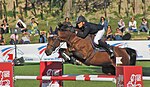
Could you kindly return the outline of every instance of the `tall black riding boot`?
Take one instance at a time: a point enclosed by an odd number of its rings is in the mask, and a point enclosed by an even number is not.
[[[108,44],[103,42],[100,40],[99,41],[99,46],[104,48],[106,51],[106,53],[107,51],[111,58],[115,57],[114,56],[114,54],[112,50]]]

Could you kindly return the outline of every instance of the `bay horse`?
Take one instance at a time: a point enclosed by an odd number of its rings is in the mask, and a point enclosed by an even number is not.
[[[61,48],[62,45],[66,43],[64,42],[61,43],[63,44],[60,44],[61,42],[58,37],[57,35],[52,33],[48,39],[48,42],[46,51],[45,51],[47,55],[53,54],[51,53],[55,51],[54,50],[57,48],[59,49],[57,49],[60,55],[60,57],[64,59],[66,63],[67,62],[70,63],[74,65],[81,65],[83,64],[79,61],[75,59],[77,58],[74,58],[71,52],[70,53],[68,48]]]
[[[61,41],[65,41],[69,45],[68,49],[69,51],[76,59],[80,61],[86,65],[102,66],[102,71],[107,74],[109,73],[114,74],[115,74],[116,60],[117,57],[122,57],[121,61],[122,63],[122,65],[135,65],[136,61],[136,51],[134,49],[128,48],[123,48],[113,47],[114,55],[115,53],[115,58],[111,59],[109,55],[106,51],[101,51],[94,49],[93,44],[92,46],[92,41],[90,36],[88,36],[84,39],[81,38],[76,36],[76,34],[67,29],[61,29],[59,30],[58,31],[58,36],[52,37],[54,38],[49,38],[48,41],[47,47],[45,51],[46,54],[49,55],[58,47]]]

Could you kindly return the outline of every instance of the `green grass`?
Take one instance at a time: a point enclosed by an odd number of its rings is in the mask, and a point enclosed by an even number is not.
[[[101,67],[91,66],[84,66],[86,65],[79,66],[68,64],[64,64],[64,74],[99,74],[103,73],[101,71]],[[115,87],[115,84],[111,82],[96,82],[86,81],[88,82],[84,81],[64,81],[64,87]],[[16,66],[14,67],[15,75],[35,75],[33,76],[39,75],[39,64],[37,63],[35,64],[26,64],[23,66]],[[39,87],[39,81],[33,80],[19,80],[15,81],[15,87]],[[144,61],[144,62],[139,61],[138,60],[137,65],[143,66],[143,72],[149,74],[150,70],[150,65],[149,61]],[[144,87],[149,87],[149,85],[150,81],[144,81]]]

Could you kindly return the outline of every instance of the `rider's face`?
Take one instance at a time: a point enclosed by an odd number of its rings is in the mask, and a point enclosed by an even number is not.
[[[78,27],[80,28],[83,27],[83,22],[79,22],[81,23],[78,23]]]

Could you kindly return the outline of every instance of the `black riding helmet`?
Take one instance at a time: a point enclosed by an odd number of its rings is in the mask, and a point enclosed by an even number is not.
[[[81,16],[78,17],[76,21],[77,24],[81,22],[87,22],[87,21],[85,17],[81,15]]]

